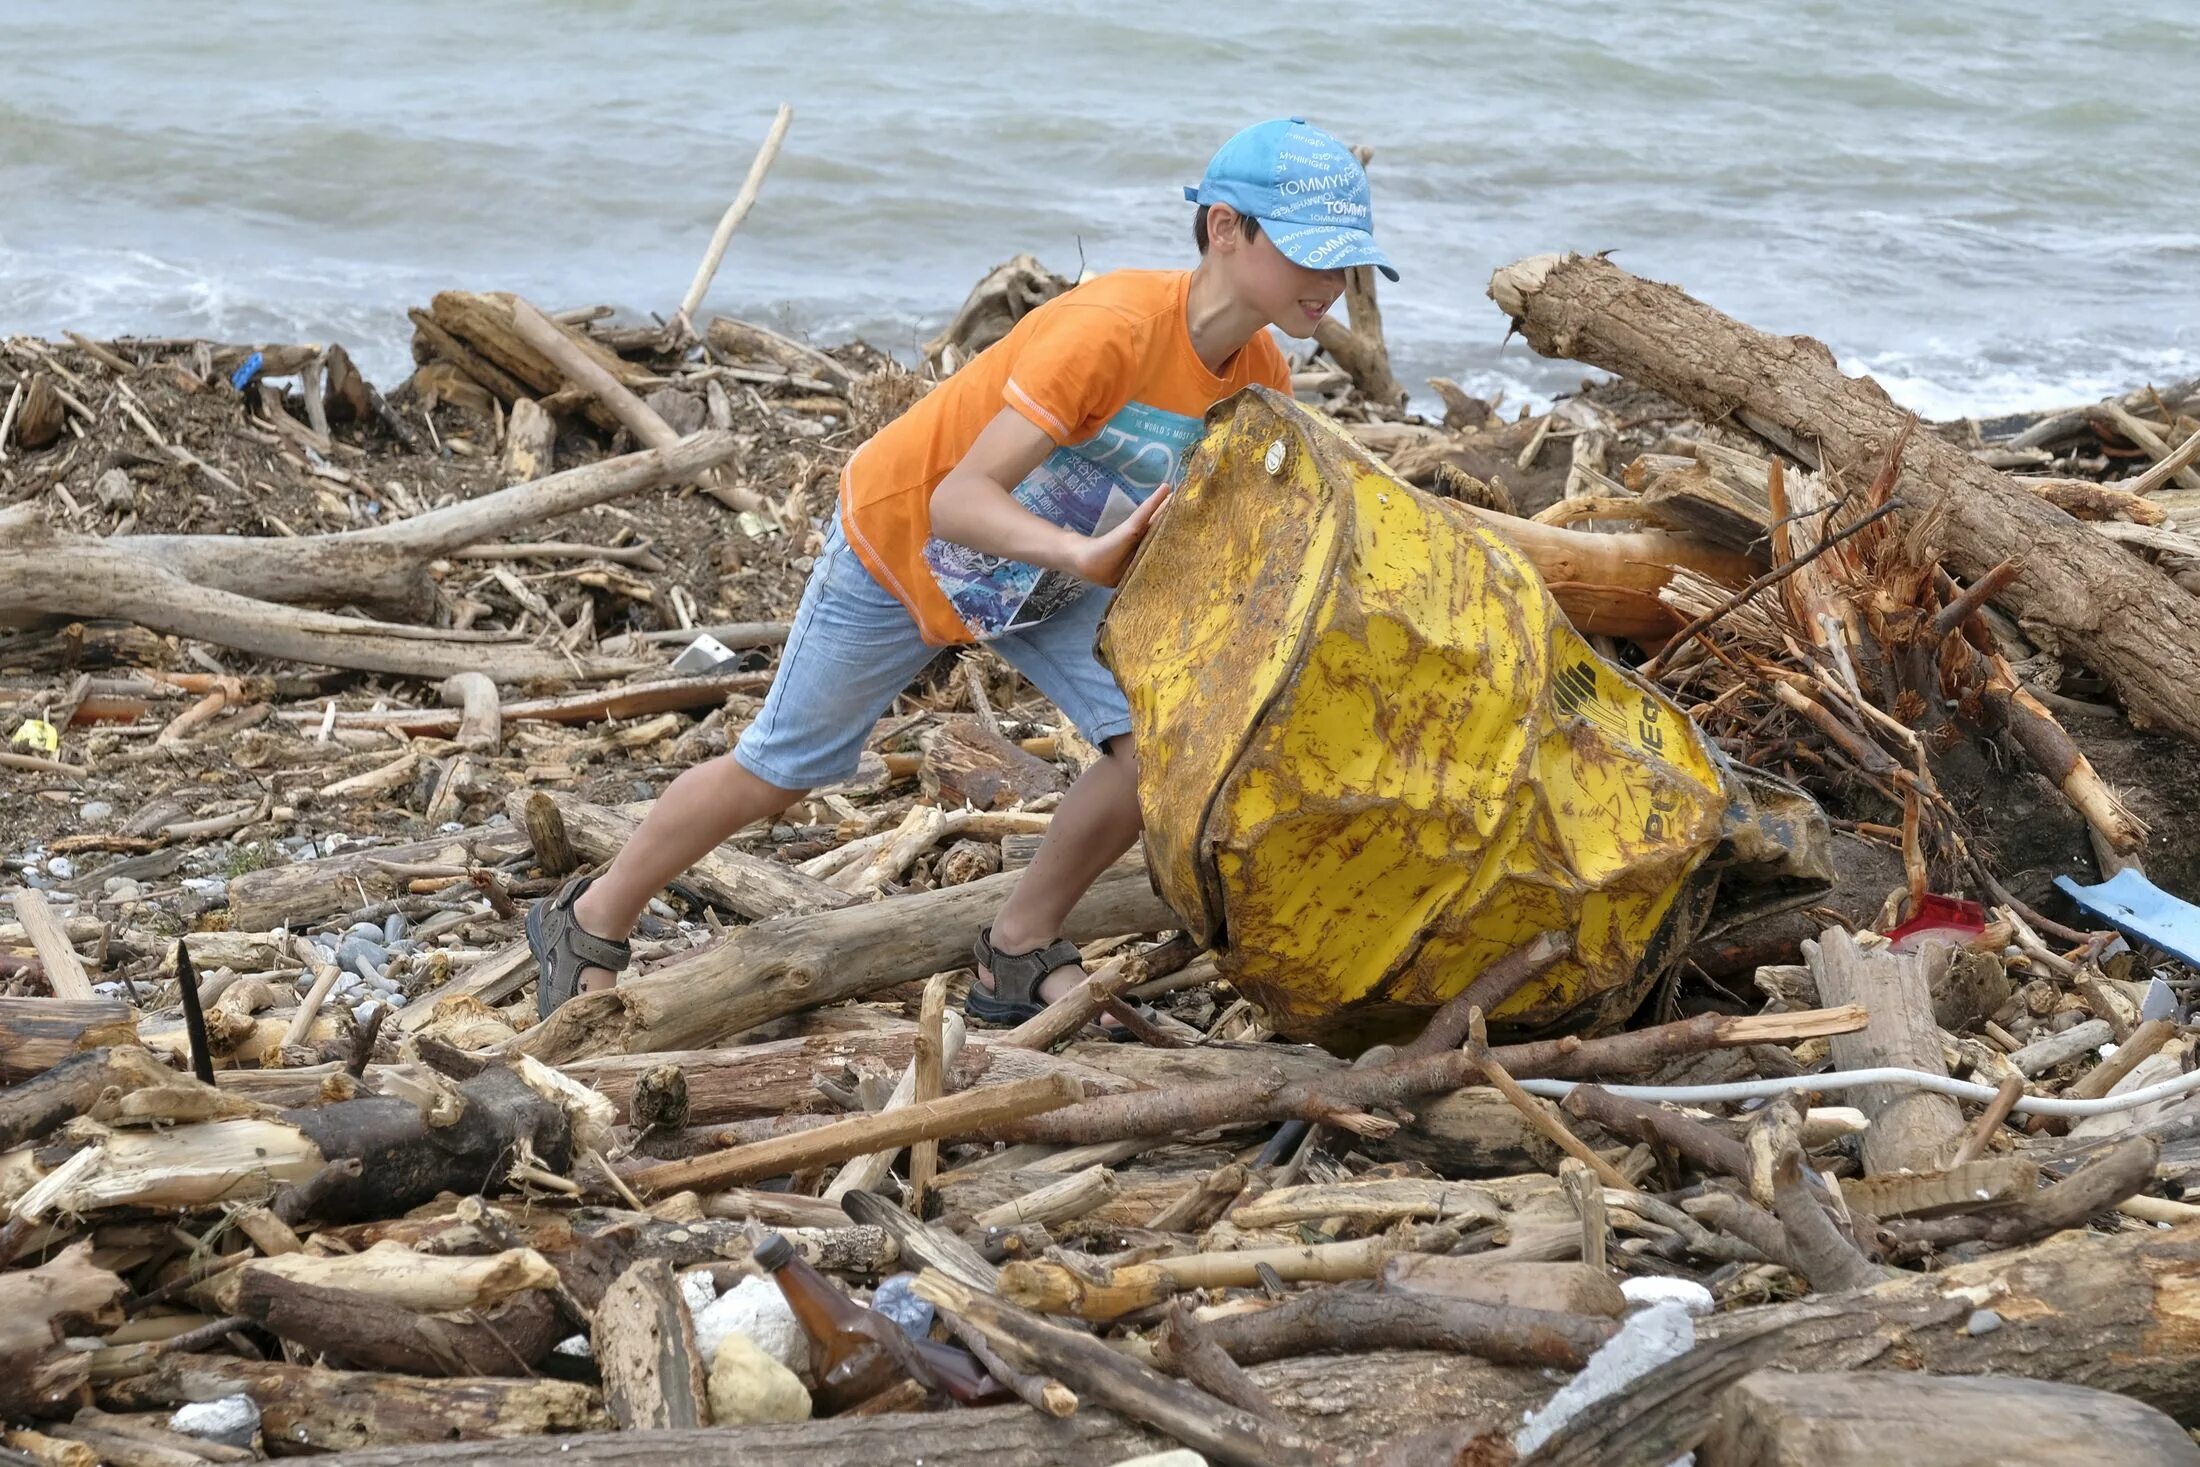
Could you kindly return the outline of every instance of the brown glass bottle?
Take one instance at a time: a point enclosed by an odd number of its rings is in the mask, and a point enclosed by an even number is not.
[[[1006,1391],[965,1352],[935,1342],[910,1339],[893,1320],[853,1301],[800,1257],[785,1236],[772,1232],[754,1249],[754,1262],[769,1271],[809,1339],[811,1365],[818,1386],[812,1397],[824,1415],[858,1405],[908,1375],[967,1404],[1005,1397]]]

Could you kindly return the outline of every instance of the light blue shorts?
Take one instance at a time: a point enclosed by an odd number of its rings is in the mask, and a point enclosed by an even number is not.
[[[836,515],[803,595],[765,704],[737,742],[731,756],[756,777],[782,789],[805,790],[845,780],[856,773],[864,744],[894,699],[941,650],[924,642],[910,613],[880,585],[845,542]],[[1128,705],[1112,674],[1098,662],[1094,651],[1099,622],[1114,593],[1096,587],[1050,618],[987,643],[1045,694],[1096,748],[1132,729]]]

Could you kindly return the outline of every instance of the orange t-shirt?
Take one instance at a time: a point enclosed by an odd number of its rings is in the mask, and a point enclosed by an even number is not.
[[[1192,347],[1186,309],[1190,275],[1181,271],[1119,271],[1087,282],[1031,311],[1002,339],[949,377],[856,452],[843,472],[839,513],[847,541],[877,581],[909,608],[927,642],[937,645],[972,642],[1044,619],[1087,589],[1074,577],[979,552],[932,535],[931,494],[1005,405],[1048,434],[1057,447],[1013,492],[1020,504],[1050,521],[1089,535],[1110,528],[1164,484],[1173,483],[1211,405],[1252,383],[1289,392],[1288,365],[1268,332],[1258,332],[1218,377]]]

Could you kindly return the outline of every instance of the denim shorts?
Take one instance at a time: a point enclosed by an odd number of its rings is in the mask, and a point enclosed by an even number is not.
[[[781,789],[805,790],[845,780],[856,773],[864,744],[892,702],[941,650],[924,642],[910,613],[878,583],[846,543],[836,515],[803,595],[765,704],[737,742],[731,756],[752,774]],[[987,643],[1052,701],[1096,748],[1132,729],[1127,703],[1113,676],[1095,657],[1096,632],[1113,592],[1097,587],[1035,626],[1000,635]]]

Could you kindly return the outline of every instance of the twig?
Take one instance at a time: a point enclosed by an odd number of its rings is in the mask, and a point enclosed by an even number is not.
[[[209,1039],[195,973],[187,943],[180,939],[177,943],[174,970],[184,1012],[187,1036],[193,1073],[203,1083],[210,1086],[216,1084]]]
[[[693,315],[706,295],[732,237],[757,200],[764,178],[777,156],[793,116],[793,107],[782,103],[734,201],[722,217],[687,292],[667,331],[676,339],[690,331]]]
[[[1906,506],[1899,500],[1891,500],[1841,530],[1825,537],[1809,551],[1763,574],[1676,633],[1664,650],[1647,660],[1637,671],[1644,679],[1654,679],[1664,667],[1670,655],[1765,589],[1779,582],[1872,524]]]
[[[1975,1160],[1985,1152],[1992,1136],[2007,1119],[2015,1103],[2024,1094],[2025,1082],[2020,1076],[2010,1076],[2001,1083],[1995,1097],[1977,1119],[1949,1164],[1951,1169]]]
[[[1539,1133],[1589,1168],[1604,1185],[1626,1193],[1637,1190],[1627,1178],[1584,1143],[1542,1102],[1527,1093],[1504,1067],[1484,1049],[1472,1056],[1476,1065],[1490,1082]]]

